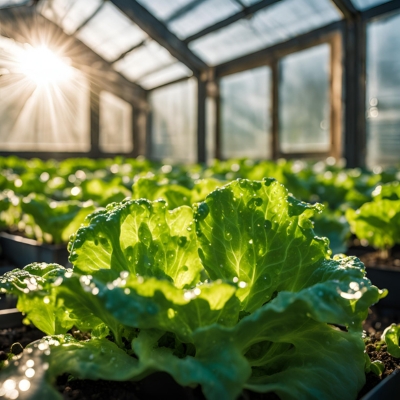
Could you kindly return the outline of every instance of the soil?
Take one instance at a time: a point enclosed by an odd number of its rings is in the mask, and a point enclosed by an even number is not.
[[[42,338],[45,334],[36,328],[31,325],[26,325],[16,328],[9,328],[0,330],[0,352],[10,352],[10,348],[12,344],[18,342],[24,347],[33,341]]]
[[[393,253],[387,258],[382,258],[380,252],[374,251],[376,252],[367,253],[361,256],[360,255],[360,259],[368,269],[368,267],[373,267],[377,268],[381,267],[390,268],[397,268],[400,272],[400,253]]]
[[[400,246],[398,245],[394,246],[389,253],[389,257],[386,258],[382,257],[382,253],[378,251],[370,246],[362,246],[357,239],[354,239],[352,247],[351,245],[346,253],[348,255],[353,255],[360,258],[366,267],[383,268],[389,268],[400,269]]]
[[[65,400],[142,400],[156,400],[167,397],[167,398],[183,400],[205,400],[200,387],[192,388],[179,386],[168,373],[157,372],[138,382],[116,382],[99,380],[95,381],[73,379],[68,382],[68,375],[60,376],[57,382],[58,390],[62,393]],[[273,393],[265,394],[256,393],[245,390],[241,395],[238,400],[279,400],[279,397]]]

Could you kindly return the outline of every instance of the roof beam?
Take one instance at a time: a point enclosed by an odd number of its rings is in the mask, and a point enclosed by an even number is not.
[[[369,20],[384,14],[400,10],[400,1],[389,1],[387,2],[379,5],[366,10],[361,13],[364,20]]]
[[[283,0],[261,0],[261,1],[245,8],[237,13],[202,30],[190,36],[184,40],[186,44],[197,39],[210,33],[216,31],[229,25],[243,18],[245,18],[263,9]]]
[[[167,29],[165,25],[156,18],[135,0],[112,0],[110,1],[123,12],[136,24],[151,37],[170,52],[173,56],[183,63],[197,75],[200,75],[202,71],[208,69],[207,64],[194,54],[188,47],[188,46],[179,39],[171,32]]]
[[[351,0],[331,0],[343,15],[345,19],[352,19],[356,17],[356,16],[360,14],[358,10],[356,9]]]
[[[184,6],[176,11],[163,22],[166,24],[168,24],[179,18],[183,16],[192,10],[196,8],[206,1],[207,0],[192,0],[192,1],[188,3]]]

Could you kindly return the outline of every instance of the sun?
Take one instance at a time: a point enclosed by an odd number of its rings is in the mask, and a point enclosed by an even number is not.
[[[42,86],[52,84],[56,84],[67,81],[73,76],[73,68],[68,63],[58,56],[47,47],[46,46],[34,47],[29,46],[21,53],[19,62],[20,66],[20,71],[39,86]]]

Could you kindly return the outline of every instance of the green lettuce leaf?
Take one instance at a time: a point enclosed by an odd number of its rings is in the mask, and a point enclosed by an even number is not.
[[[366,203],[356,211],[352,209],[346,210],[346,217],[350,225],[352,231],[358,238],[367,240],[373,247],[384,250],[392,248],[395,244],[400,243],[400,200],[390,200],[384,199],[382,200],[376,200],[372,202]]]
[[[70,235],[81,225],[87,215],[96,210],[92,202],[84,203],[76,201],[58,201],[52,200],[41,194],[32,194],[22,199],[21,205],[22,212],[32,216],[35,222],[39,227],[43,233],[51,235],[53,244],[67,243]]]
[[[119,273],[124,271],[136,273],[142,276],[150,276],[173,281],[177,287],[184,287],[196,284],[199,280],[202,267],[197,255],[197,242],[193,226],[192,208],[182,207],[169,212],[164,201],[150,202],[144,199],[136,201],[127,201],[119,204],[115,203],[108,206],[106,210],[92,214],[87,221],[87,226],[80,228],[70,242],[69,248],[71,253],[70,260],[76,271],[89,274],[101,269],[110,269]]]
[[[389,183],[382,185],[378,185],[374,190],[372,193],[373,199],[376,200],[388,199],[389,200],[400,200],[400,184],[399,180],[394,182]]]
[[[239,301],[235,295],[236,287],[230,284],[217,281],[207,284],[203,284],[189,290],[180,289],[168,281],[142,277],[130,276],[123,279],[119,278],[112,283],[103,283],[94,276],[93,282],[98,290],[97,298],[103,303],[103,307],[119,321],[126,326],[143,329],[158,329],[174,333],[185,343],[193,343],[193,333],[197,328],[217,323],[227,326],[234,326],[238,320],[240,308]]]
[[[106,320],[105,316],[96,309],[95,297],[84,291],[79,278],[71,270],[56,264],[36,263],[26,266],[23,270],[17,269],[4,274],[0,279],[0,291],[6,293],[18,296],[17,306],[38,329],[50,335],[66,333],[73,325],[85,331],[93,329],[103,322],[92,311],[96,313]],[[107,321],[111,327],[115,327],[116,323],[112,321]]]
[[[399,343],[400,337],[400,325],[392,324],[384,330],[382,337],[382,340],[386,342],[387,348],[388,353],[392,355],[393,357],[400,358],[400,345],[399,347],[400,341]]]
[[[299,201],[289,196],[286,189],[273,179],[267,179],[262,182],[243,180],[233,182],[211,193],[204,202],[197,205],[195,213],[196,229],[200,246],[199,253],[205,268],[212,279],[222,279],[238,281],[242,291],[241,299],[245,310],[251,312],[273,298],[275,292],[283,290],[296,291],[303,287],[305,281],[321,260],[329,257],[328,240],[314,236],[310,217],[321,210],[320,205],[311,205]]]

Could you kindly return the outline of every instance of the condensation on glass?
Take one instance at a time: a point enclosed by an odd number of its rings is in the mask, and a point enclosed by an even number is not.
[[[367,94],[366,98],[367,120],[367,156],[366,161],[368,166],[398,164],[400,160],[400,43],[400,13],[386,18],[377,20],[370,23],[367,29]]]
[[[270,68],[265,66],[228,76],[221,79],[220,85],[221,107],[221,154],[223,158],[246,157],[258,159],[266,158],[270,158],[272,154],[271,147],[271,118],[270,114],[271,80],[271,72]]]
[[[280,149],[282,153],[328,152],[331,148],[330,119],[330,46],[325,43],[284,57],[280,63],[279,112],[279,139]]]
[[[99,144],[100,150],[106,153],[130,153],[133,148],[132,123],[132,107],[129,103],[109,92],[103,91],[100,94],[100,133]]]
[[[151,121],[151,154],[152,158],[160,160],[168,159],[178,162],[190,163],[196,161],[196,132],[197,120],[196,115],[197,85],[195,79],[190,79],[155,90],[150,94],[149,98],[152,116]]]
[[[61,82],[56,85],[41,86],[12,69],[19,67],[15,62],[8,65],[4,65],[0,72],[0,149],[4,151],[41,151],[86,152],[90,150],[90,95],[89,84],[85,76],[77,69],[72,70],[70,79],[65,82]],[[10,54],[9,59],[12,60],[19,44],[11,40],[0,37],[0,51],[4,54]],[[2,57],[4,61],[8,57]]]

